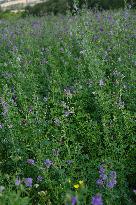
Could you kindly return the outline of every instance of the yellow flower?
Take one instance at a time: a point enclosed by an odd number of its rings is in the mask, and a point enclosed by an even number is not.
[[[84,183],[84,182],[80,180],[79,183],[81,185],[85,184]]]
[[[80,188],[79,187],[79,184],[75,184],[74,187],[76,189]]]

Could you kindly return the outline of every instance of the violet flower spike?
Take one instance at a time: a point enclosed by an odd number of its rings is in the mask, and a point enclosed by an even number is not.
[[[26,178],[25,177],[24,182],[27,188],[28,187],[32,187],[32,185],[33,179],[31,178]]]
[[[44,165],[48,168],[50,168],[53,163],[51,160],[47,159],[44,161]]]
[[[15,181],[15,185],[18,186],[22,183],[21,182],[20,179],[16,179]]]
[[[74,195],[71,200],[71,205],[76,205],[77,203],[77,199]]]
[[[35,163],[36,162],[32,159],[27,159],[27,163],[31,165],[34,165]]]
[[[98,194],[92,197],[92,205],[103,205],[103,201],[101,195]]]

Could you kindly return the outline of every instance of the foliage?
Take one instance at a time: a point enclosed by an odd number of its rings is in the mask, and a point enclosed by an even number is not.
[[[47,2],[41,3],[38,4],[32,7],[28,6],[26,9],[26,14],[31,14],[35,15],[40,16],[51,13],[58,14],[58,13],[62,14],[66,14],[68,12],[66,11],[76,12],[76,8],[77,8],[81,9],[84,5],[87,8],[94,8],[96,7],[100,9],[117,9],[122,7],[123,8],[129,4],[133,7],[135,6],[133,1],[131,0],[48,0]]]
[[[2,205],[13,204],[21,205],[28,204],[41,205],[45,204],[50,205],[77,205],[101,205],[134,205],[136,201],[136,166],[135,161],[136,151],[135,147],[136,141],[135,133],[136,95],[135,83],[136,75],[136,54],[135,50],[136,40],[135,29],[136,23],[134,10],[105,11],[101,12],[97,11],[93,12],[84,9],[77,15],[34,17],[32,16],[14,21],[6,20],[0,20],[0,121],[0,162],[1,170],[0,199]]]
[[[49,0],[49,1],[42,3],[36,4],[35,6],[31,7],[30,6],[26,7],[26,13],[36,15],[42,16],[43,15],[51,13],[58,14],[58,13],[65,14],[66,14],[66,12],[68,9],[68,5],[67,0]]]
[[[8,11],[0,11],[0,19],[4,19],[15,20],[21,17],[22,15],[22,13],[20,12],[15,13]]]

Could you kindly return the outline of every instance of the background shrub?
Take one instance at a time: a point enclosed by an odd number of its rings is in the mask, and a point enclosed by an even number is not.
[[[135,5],[134,1],[130,0],[125,1],[123,0],[80,0],[76,1],[72,0],[49,0],[49,1],[42,3],[36,5],[32,7],[27,7],[26,9],[26,13],[36,15],[42,16],[43,15],[51,13],[58,14],[58,13],[65,14],[69,11],[76,12],[75,9],[76,7],[77,7],[81,9],[84,6],[88,8],[94,8],[96,7],[100,9],[117,9],[122,7],[123,9],[125,6],[125,2],[127,6],[127,4],[131,4],[134,9]],[[76,6],[75,8],[75,4]]]

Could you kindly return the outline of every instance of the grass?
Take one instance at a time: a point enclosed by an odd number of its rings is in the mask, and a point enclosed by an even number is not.
[[[136,24],[134,11],[129,10],[94,12],[84,10],[75,16],[65,16],[29,17],[15,21],[5,20],[0,20],[0,109],[1,167],[1,179],[0,194],[2,205],[23,205],[27,204],[40,205],[46,204],[51,205],[75,204],[82,205],[133,205],[136,201],[135,191],[136,187],[136,167],[135,160],[136,152],[135,145],[136,141],[135,134],[136,94],[135,85],[136,73],[135,69],[136,63],[135,45],[136,41],[135,28]]]

